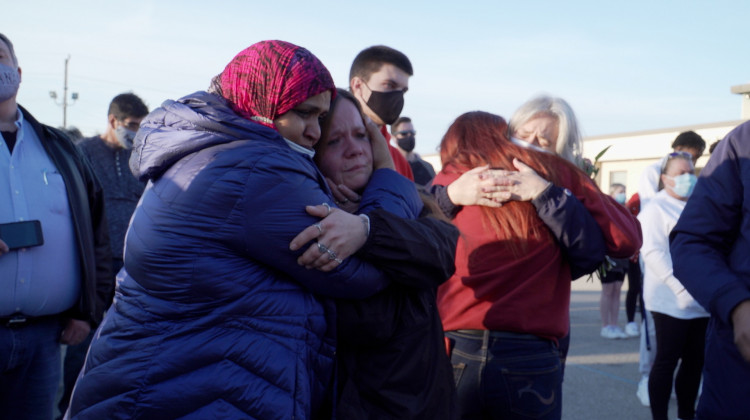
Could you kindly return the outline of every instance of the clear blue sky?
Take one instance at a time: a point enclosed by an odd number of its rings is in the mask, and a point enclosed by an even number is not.
[[[415,68],[403,113],[413,118],[417,131],[417,151],[423,154],[433,153],[449,124],[464,111],[483,110],[509,117],[522,102],[538,94],[547,93],[567,99],[576,111],[585,136],[591,136],[740,119],[740,97],[730,93],[730,86],[750,83],[749,24],[750,4],[747,0],[717,1],[666,1],[660,0],[621,2],[595,1],[390,1],[249,1],[139,0],[114,2],[29,0],[6,5],[0,17],[0,31],[12,39],[24,74],[18,100],[43,122],[62,126],[62,109],[48,96],[51,89],[62,95],[64,60],[70,54],[68,92],[77,92],[80,98],[68,110],[68,123],[90,136],[105,129],[108,103],[116,94],[130,90],[143,98],[151,110],[167,99],[174,99],[205,87],[236,53],[260,39],[282,39],[307,47],[328,66],[338,86],[346,87],[350,61],[362,48],[384,43],[408,54]]]

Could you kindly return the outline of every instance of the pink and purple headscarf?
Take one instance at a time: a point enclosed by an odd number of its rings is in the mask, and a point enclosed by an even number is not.
[[[332,100],[336,92],[333,80],[329,72],[316,56],[306,49],[287,42],[275,40],[258,42],[237,54],[220,75],[214,79],[214,85],[219,84],[218,93],[227,100],[231,109],[244,118],[252,120],[269,127],[275,128],[273,120],[306,100],[327,90],[331,91]]]

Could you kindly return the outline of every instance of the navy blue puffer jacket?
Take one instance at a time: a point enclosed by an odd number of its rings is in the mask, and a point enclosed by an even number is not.
[[[352,256],[330,274],[303,268],[295,262],[301,252],[289,252],[290,239],[318,220],[305,213],[305,204],[334,203],[324,179],[309,157],[290,148],[277,132],[236,116],[217,96],[199,92],[177,101],[168,101],[147,117],[137,137],[131,167],[135,175],[150,180],[131,222],[126,238],[125,267],[119,274],[115,301],[98,331],[72,397],[69,413],[71,418],[100,419],[172,418],[295,419],[331,417],[335,342],[335,309],[329,297],[359,298],[372,295],[387,286],[387,279],[378,269]],[[405,217],[415,218],[422,206],[413,184],[391,170],[377,170],[363,195],[362,212],[381,207]]]

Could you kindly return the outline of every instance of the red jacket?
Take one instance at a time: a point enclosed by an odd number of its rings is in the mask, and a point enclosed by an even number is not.
[[[453,221],[461,232],[456,250],[456,272],[438,291],[438,305],[445,331],[468,329],[506,331],[531,334],[553,340],[561,338],[568,332],[571,274],[563,254],[551,234],[545,228],[540,238],[502,237],[484,223],[479,206],[463,206]],[[568,188],[584,205],[601,227],[607,246],[607,255],[614,257],[630,257],[639,250],[642,240],[640,225],[627,209],[602,192],[584,173],[565,165],[560,172],[560,186]],[[454,167],[447,167],[434,180],[435,185],[448,185],[459,176]],[[508,246],[508,241],[526,244],[526,252],[516,256]]]
[[[391,136],[388,132],[385,125],[381,127],[381,132],[385,138],[388,145],[389,151],[394,162],[395,170],[400,174],[412,181],[414,181],[413,173],[410,165],[406,159],[401,153],[401,152],[390,144],[390,140]]]

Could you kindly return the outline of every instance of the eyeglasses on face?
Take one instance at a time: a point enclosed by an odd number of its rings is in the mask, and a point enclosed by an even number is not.
[[[669,153],[663,163],[661,169],[661,174],[665,173],[666,168],[669,161],[675,158],[683,158],[687,160],[692,164],[693,160],[693,156],[689,153],[684,151],[674,151],[676,152]]]

